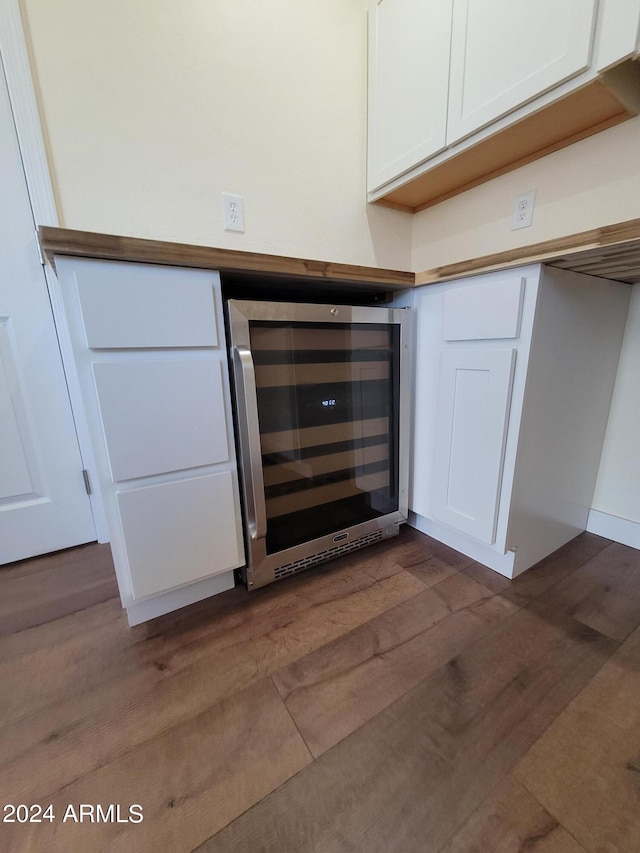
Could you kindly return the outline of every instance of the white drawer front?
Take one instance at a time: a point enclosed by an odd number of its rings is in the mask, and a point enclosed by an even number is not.
[[[199,271],[170,268],[102,263],[94,266],[79,266],[76,272],[76,281],[88,347],[96,349],[103,348],[218,347],[218,340],[212,275]]]
[[[116,493],[127,552],[133,599],[135,600],[237,567],[241,561],[238,530],[235,514],[236,503],[232,473],[227,471],[206,476],[160,484]]]
[[[222,366],[219,361],[186,359],[182,360],[134,361],[94,363],[93,370],[113,481],[119,481],[224,462],[230,458],[222,379]]]
[[[525,279],[521,277],[500,281],[496,281],[452,289],[444,294],[442,339],[449,341],[495,339],[514,339],[519,337],[522,308],[525,286]]]

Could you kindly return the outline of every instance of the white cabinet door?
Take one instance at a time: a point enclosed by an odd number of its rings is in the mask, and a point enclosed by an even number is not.
[[[601,8],[595,65],[598,71],[602,71],[628,58],[634,57],[640,50],[640,2],[636,0],[599,0]]]
[[[495,541],[497,518],[516,350],[511,348],[489,349],[479,347],[471,349],[448,349],[441,353],[435,443],[435,461],[433,475],[433,513],[435,518],[489,545]]]
[[[450,101],[446,144],[451,144],[588,68],[590,60],[598,0],[461,0],[454,0],[451,57]]]
[[[445,148],[452,0],[371,0],[369,21],[369,191],[374,189]]]

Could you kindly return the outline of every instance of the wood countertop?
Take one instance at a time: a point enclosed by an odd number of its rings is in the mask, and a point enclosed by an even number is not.
[[[640,283],[640,218],[455,263],[417,273],[265,254],[49,227],[39,227],[39,238],[42,254],[53,264],[56,255],[64,255],[214,269],[223,272],[259,274],[286,279],[301,278],[314,282],[324,281],[328,284],[364,287],[373,291],[392,291],[438,283],[465,276],[474,275],[532,263],[541,263],[631,284]]]
[[[223,272],[246,273],[260,273],[270,276],[295,277],[336,283],[365,285],[370,288],[385,291],[410,288],[415,284],[415,273],[362,266],[296,258],[186,244],[111,235],[50,227],[39,227],[39,239],[42,253],[53,265],[56,254],[112,260],[119,260],[211,269]]]
[[[563,237],[463,261],[416,273],[415,286],[433,284],[469,275],[474,275],[532,263],[542,263],[586,274],[628,283],[640,283],[640,218],[577,233]]]

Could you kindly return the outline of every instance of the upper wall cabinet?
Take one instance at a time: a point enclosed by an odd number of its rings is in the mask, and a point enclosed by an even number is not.
[[[447,85],[453,0],[433,0],[427,4],[419,0],[376,0],[372,3],[370,16],[371,36],[369,61],[370,65],[369,112],[370,117],[369,156],[371,186],[377,187],[409,168],[444,149],[446,144],[447,110]],[[419,105],[429,103],[429,110],[421,109]],[[400,89],[403,97],[397,97]]]
[[[451,144],[588,68],[590,59],[597,1],[593,0],[515,0],[457,0],[454,6],[454,23],[451,42],[450,104],[446,143]]]
[[[637,61],[640,0],[422,0],[371,0],[369,28],[369,200],[415,212],[569,144],[640,113],[640,65]]]

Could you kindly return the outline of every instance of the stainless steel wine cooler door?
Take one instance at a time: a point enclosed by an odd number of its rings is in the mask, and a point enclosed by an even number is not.
[[[231,300],[228,304],[249,553],[247,586],[256,588],[298,570],[395,533],[407,516],[408,398],[407,309],[273,303]]]

